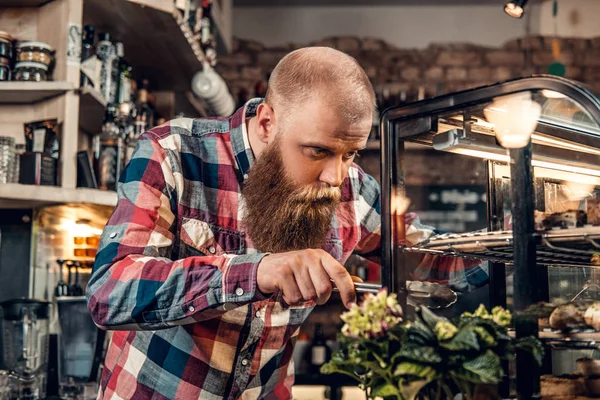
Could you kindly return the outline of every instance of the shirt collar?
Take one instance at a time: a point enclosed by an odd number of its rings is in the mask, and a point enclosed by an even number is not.
[[[255,116],[257,108],[263,101],[265,99],[259,98],[254,98],[245,103],[245,105],[237,110],[230,118],[230,138],[238,169],[243,177],[245,177],[254,161],[255,160],[253,152],[250,145],[246,124],[246,120]]]

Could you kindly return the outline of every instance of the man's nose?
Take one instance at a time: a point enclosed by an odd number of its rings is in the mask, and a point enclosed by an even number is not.
[[[340,187],[343,181],[344,177],[344,164],[339,160],[330,160],[325,167],[321,173],[320,177],[320,181],[327,184],[331,187]]]

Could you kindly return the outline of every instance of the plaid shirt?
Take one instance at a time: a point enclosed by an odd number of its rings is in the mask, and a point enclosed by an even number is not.
[[[256,277],[258,264],[265,255],[255,250],[244,230],[240,188],[254,159],[249,143],[244,121],[253,116],[260,100],[250,101],[230,118],[174,120],[143,135],[118,185],[118,203],[104,230],[87,292],[89,309],[97,325],[114,331],[105,360],[98,399],[290,399],[294,371],[292,359],[293,343],[301,325],[314,307],[313,301],[294,307],[283,307],[278,294],[266,298],[257,290]],[[375,180],[353,164],[342,186],[342,200],[336,211],[329,236],[323,248],[342,263],[355,251],[368,253],[379,247],[379,188]]]
[[[315,306],[313,302],[284,308],[278,294],[265,298],[256,288],[257,266],[265,254],[257,252],[244,230],[240,188],[254,159],[249,143],[244,120],[254,115],[260,99],[250,101],[230,118],[198,119],[179,119],[153,129],[142,137],[118,185],[118,203],[103,232],[93,272],[87,291],[89,309],[97,325],[115,331],[108,349],[98,399],[290,399],[293,380],[293,346],[300,327]],[[336,211],[328,238],[323,248],[343,264],[352,253],[367,254],[378,249],[380,244],[379,185],[356,165],[352,165],[342,186],[342,200]],[[478,266],[462,264],[461,259],[439,258],[421,263],[414,277],[450,284],[472,285],[474,276],[486,278]],[[413,243],[428,238],[435,230],[420,224],[417,218],[408,216],[407,240]]]

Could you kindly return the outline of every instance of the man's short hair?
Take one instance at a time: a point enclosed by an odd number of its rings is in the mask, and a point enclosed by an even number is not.
[[[370,81],[366,74],[355,59],[347,54],[329,47],[307,47],[293,51],[280,60],[270,75],[266,97],[265,101],[277,111],[284,119],[297,106],[318,96],[327,100],[330,106],[336,110],[339,116],[349,123],[355,123],[372,117],[376,104],[374,91]]]

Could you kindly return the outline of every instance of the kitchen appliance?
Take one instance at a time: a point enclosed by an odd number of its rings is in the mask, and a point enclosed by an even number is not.
[[[98,371],[98,367],[101,363],[102,350],[104,342],[105,332],[97,328],[92,319],[88,310],[85,296],[65,296],[56,298],[60,328],[59,339],[59,366],[60,396],[64,399],[88,400],[86,392],[91,392],[94,400],[97,392],[96,386]]]
[[[49,319],[49,302],[31,299],[13,299],[0,303],[0,308],[2,312],[1,324],[2,362],[1,369],[8,371],[8,384],[9,400],[37,400],[45,397],[46,372],[48,351]]]

